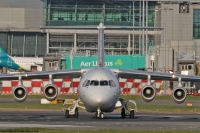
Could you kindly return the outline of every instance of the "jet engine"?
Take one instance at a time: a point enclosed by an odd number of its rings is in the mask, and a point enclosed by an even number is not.
[[[47,100],[52,101],[56,99],[58,94],[58,88],[53,84],[49,84],[45,86],[44,91],[44,96],[45,96]]]
[[[22,102],[26,100],[28,92],[27,94],[27,90],[26,87],[22,85],[20,85],[16,86],[13,90],[13,95],[15,99],[19,102]]]
[[[180,104],[184,102],[186,98],[187,93],[185,89],[181,87],[178,87],[174,88],[172,92],[172,96],[175,102],[175,103]]]
[[[145,86],[144,86],[141,93],[142,95],[143,100],[147,102],[151,102],[154,98],[156,94],[156,90],[155,87],[154,87],[151,85],[147,85]]]

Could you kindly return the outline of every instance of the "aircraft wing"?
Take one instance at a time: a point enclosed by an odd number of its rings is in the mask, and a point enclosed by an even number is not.
[[[165,80],[178,81],[179,78],[181,78],[181,81],[191,81],[196,82],[200,81],[200,76],[190,75],[173,74],[160,72],[153,72],[138,70],[129,70],[119,69],[116,71],[114,71],[119,77],[124,78],[130,78],[143,79],[147,79],[148,76],[151,76],[151,79],[154,80]]]
[[[73,78],[79,78],[81,75],[83,71],[80,69],[71,69],[69,70],[57,70],[47,71],[31,72],[26,72],[11,74],[0,74],[0,80],[17,80],[20,76],[23,79],[40,79],[49,78],[49,74],[50,76],[51,74],[53,79],[58,78],[65,78],[63,77],[68,78],[66,77]]]

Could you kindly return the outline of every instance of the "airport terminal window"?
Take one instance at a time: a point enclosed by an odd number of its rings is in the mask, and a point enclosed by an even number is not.
[[[200,39],[200,14],[199,16],[200,12],[200,9],[194,9],[193,12],[193,38],[196,39]]]
[[[83,84],[83,87],[85,87],[89,86],[90,82],[90,80],[86,80]]]
[[[108,81],[107,80],[104,80],[100,81],[100,86],[108,86]]]
[[[95,25],[100,24],[98,23],[102,21],[107,25],[121,25],[132,26],[133,22],[133,15],[132,11],[133,7],[133,2],[131,1],[91,1],[75,0],[77,1],[69,0],[50,0],[45,6],[45,20],[46,25],[56,26],[60,26],[81,25]],[[148,2],[148,20],[149,26],[153,27],[154,25],[155,11],[155,6],[158,2]],[[135,26],[139,26],[139,15],[140,17],[139,9],[139,1],[136,1],[134,5],[135,13],[135,18],[134,20]]]
[[[99,81],[97,80],[91,80],[90,86],[98,86],[99,85]]]
[[[192,66],[190,64],[188,67],[188,70],[191,70],[192,68]]]
[[[114,81],[113,80],[109,80],[109,85],[113,87],[116,87],[116,85]]]

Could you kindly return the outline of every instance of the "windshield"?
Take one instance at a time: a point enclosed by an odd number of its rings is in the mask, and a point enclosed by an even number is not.
[[[83,87],[85,87],[89,86],[90,82],[90,80],[86,80],[83,84]]]
[[[108,81],[107,80],[104,80],[100,81],[100,86],[108,86]]]
[[[116,87],[116,85],[114,81],[113,80],[109,80],[109,85],[113,87]]]
[[[90,86],[98,86],[99,85],[99,81],[97,80],[91,80]]]

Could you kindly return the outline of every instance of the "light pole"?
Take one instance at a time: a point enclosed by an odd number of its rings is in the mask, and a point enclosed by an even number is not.
[[[164,33],[164,54],[163,58],[164,62],[163,65],[164,63],[163,68],[163,72],[167,73],[166,72],[166,24],[165,26],[166,22],[165,23],[166,19],[165,21],[166,16],[166,12],[170,10],[174,10],[174,8],[170,7],[165,7],[164,5],[164,8],[156,8],[155,11],[157,11],[164,10],[165,14],[163,16],[164,20],[163,18],[164,23],[163,21]],[[164,83],[163,87],[164,85],[164,92],[166,95],[166,90],[167,86],[166,88],[166,83],[164,80],[163,84]]]

